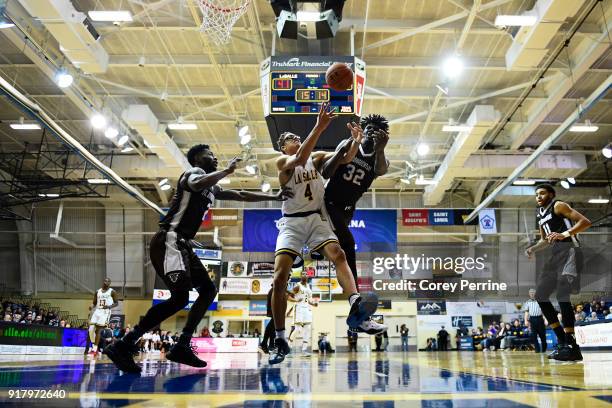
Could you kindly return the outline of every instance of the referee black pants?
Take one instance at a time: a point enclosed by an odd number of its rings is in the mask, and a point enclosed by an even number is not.
[[[543,317],[541,316],[530,316],[529,319],[531,327],[531,338],[537,353],[540,349],[537,340],[539,336],[542,345],[541,351],[545,353],[547,349],[546,336],[546,330]]]

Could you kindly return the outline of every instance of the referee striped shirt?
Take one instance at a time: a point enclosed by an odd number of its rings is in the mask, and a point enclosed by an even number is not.
[[[542,312],[539,305],[537,301],[533,299],[529,299],[525,304],[526,307],[530,317],[535,317],[542,316]]]

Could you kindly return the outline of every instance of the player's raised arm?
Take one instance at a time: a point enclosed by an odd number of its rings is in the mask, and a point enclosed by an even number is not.
[[[197,192],[213,186],[219,182],[220,180],[234,172],[238,164],[242,160],[238,157],[234,157],[229,163],[227,168],[223,170],[207,173],[203,170],[199,168],[194,168],[186,172],[183,182],[189,187],[189,190]]]
[[[221,189],[214,195],[217,199],[249,202],[270,201],[284,201],[293,197],[293,192],[287,188],[281,188],[277,194],[272,194],[272,195],[247,191],[241,190],[225,190]]]
[[[334,153],[322,153],[313,159],[317,168],[321,168],[320,173],[325,178],[331,178],[340,165],[350,163],[355,157],[359,147],[363,139],[363,131],[359,124],[353,123],[347,123],[347,127],[351,132],[352,139],[347,139],[341,142]]]
[[[298,166],[305,164],[310,156],[320,136],[336,116],[334,112],[329,109],[329,103],[323,103],[318,114],[317,122],[308,136],[300,146],[295,154],[290,156],[281,156],[277,161],[277,167],[279,171],[284,171],[291,170]]]

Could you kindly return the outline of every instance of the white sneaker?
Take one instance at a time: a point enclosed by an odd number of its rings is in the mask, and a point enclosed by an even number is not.
[[[387,326],[376,322],[371,319],[367,319],[360,324],[356,329],[357,332],[362,332],[367,334],[372,335],[378,334],[387,331]]]

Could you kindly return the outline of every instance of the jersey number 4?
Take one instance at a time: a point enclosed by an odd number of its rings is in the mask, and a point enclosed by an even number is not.
[[[311,188],[309,183],[307,183],[306,186],[305,190],[304,195],[309,201],[312,201],[313,200]]]
[[[343,178],[348,181],[350,182],[351,181],[355,184],[360,186],[361,185],[361,181],[365,176],[365,171],[362,169],[357,169],[353,164],[349,164],[348,166],[347,164],[347,172],[343,174]]]

